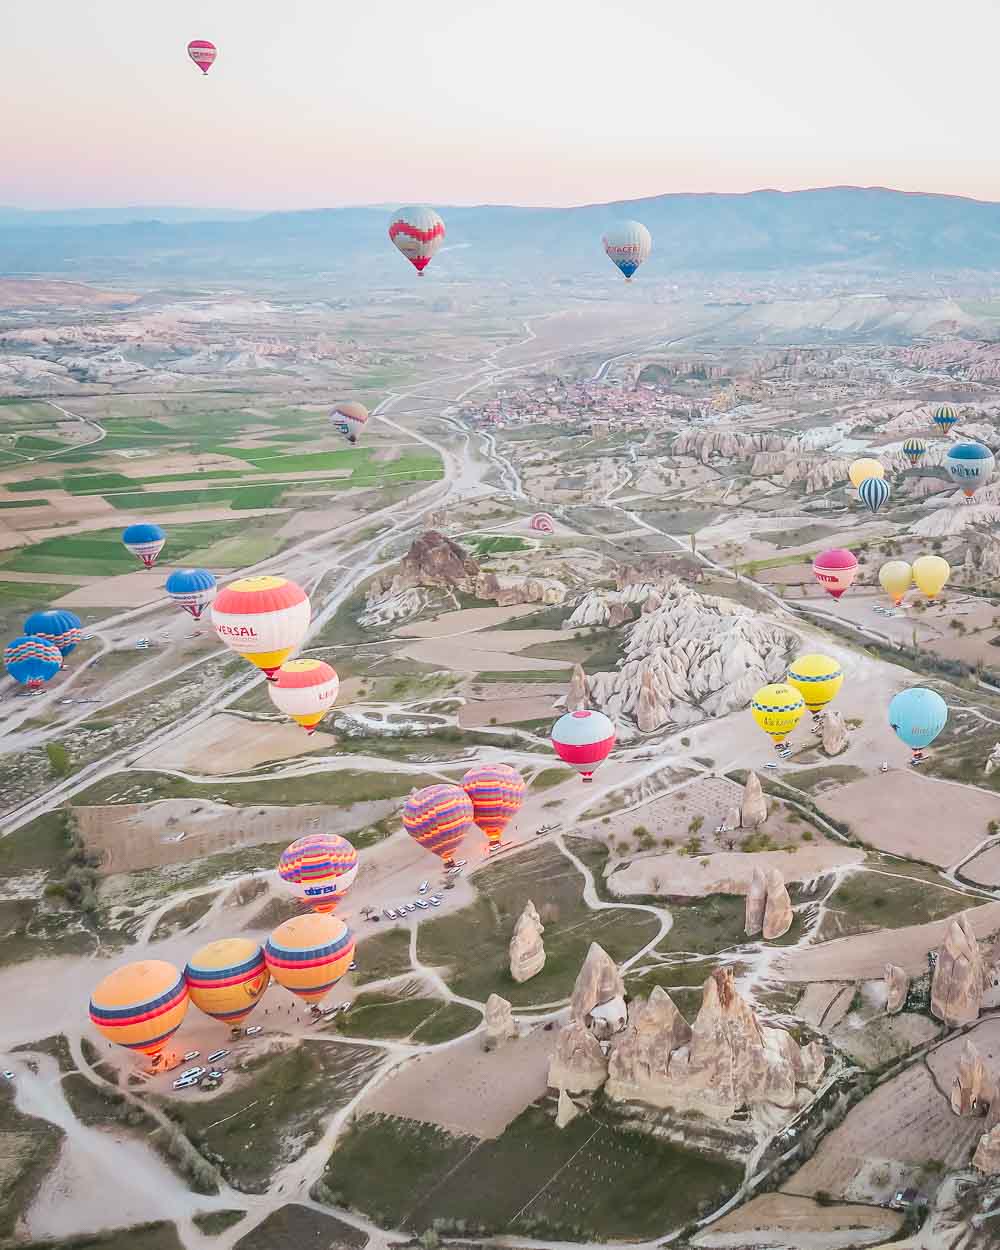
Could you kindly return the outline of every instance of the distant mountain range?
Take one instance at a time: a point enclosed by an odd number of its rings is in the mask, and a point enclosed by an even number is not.
[[[438,207],[447,224],[448,238],[431,271],[441,281],[528,276],[542,284],[556,278],[574,281],[615,276],[599,247],[602,231],[613,220],[631,216],[649,226],[655,249],[641,276],[650,282],[668,281],[676,274],[824,269],[877,274],[960,270],[1000,270],[1000,204],[955,197],[871,188],[836,187],[798,192],[759,191],[746,194],[673,194],[630,201],[565,208],[529,208],[512,206]],[[370,283],[402,282],[406,263],[389,247],[385,207],[355,207],[316,211],[251,214],[228,210],[133,208],[43,214],[0,209],[0,272],[11,275],[40,273],[91,279],[126,278],[159,285],[194,280],[333,278]]]

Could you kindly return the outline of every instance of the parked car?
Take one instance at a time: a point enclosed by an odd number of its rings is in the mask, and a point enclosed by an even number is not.
[[[249,1027],[245,1030],[246,1036],[255,1036],[261,1033],[263,1029],[263,1026],[256,1025]]]
[[[351,972],[356,971],[358,966],[358,965],[356,960],[351,962],[347,971]]]
[[[191,1079],[196,1079],[204,1074],[207,1070],[203,1067],[194,1067],[181,1073],[178,1079],[182,1080]]]
[[[198,1050],[187,1051],[183,1056],[183,1062],[189,1062],[200,1057],[200,1051]]]
[[[427,909],[429,904],[423,899],[419,899],[415,901],[416,907],[420,909]]]
[[[209,1054],[207,1057],[209,1063],[213,1063],[225,1057],[230,1053],[228,1049],[220,1049]]]
[[[200,1077],[181,1077],[174,1081],[172,1086],[175,1090],[179,1090],[192,1087],[198,1084]]]
[[[467,865],[467,859],[458,859],[454,861],[454,866],[456,869],[460,869]]]
[[[15,1073],[10,1070],[4,1070],[2,1074],[4,1078],[9,1081],[13,1081],[15,1078]]]
[[[397,914],[395,910],[390,908],[386,908],[383,913],[386,919],[393,920],[397,918]]]
[[[442,900],[440,896],[435,894],[436,895],[431,895],[428,901],[431,907],[437,907],[441,905]]]
[[[425,880],[420,883],[418,889],[418,893],[422,894],[426,894],[429,888],[429,882]]]

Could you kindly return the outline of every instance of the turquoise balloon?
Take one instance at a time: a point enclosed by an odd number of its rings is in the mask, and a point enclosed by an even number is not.
[[[889,706],[889,723],[902,741],[913,749],[922,749],[930,745],[942,731],[948,719],[948,707],[942,697],[934,691],[924,688],[912,688],[901,692],[892,699]]]

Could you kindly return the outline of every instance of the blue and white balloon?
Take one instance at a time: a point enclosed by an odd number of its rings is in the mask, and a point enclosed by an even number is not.
[[[171,599],[196,620],[200,619],[205,608],[215,599],[217,592],[217,582],[215,576],[206,569],[177,569],[169,575],[164,587]]]
[[[863,480],[858,487],[858,497],[872,513],[876,514],[889,498],[890,494],[890,488],[888,484],[883,478],[875,477],[870,477]]]

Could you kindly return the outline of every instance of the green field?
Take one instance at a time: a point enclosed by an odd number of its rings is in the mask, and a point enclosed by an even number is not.
[[[396,928],[375,932],[373,936],[366,936],[368,931],[375,926],[364,925],[357,936],[364,939],[357,947],[358,970],[353,975],[355,984],[359,986],[375,981],[389,979],[411,971],[409,951],[410,938],[408,930]]]
[[[482,1018],[479,1012],[460,1004],[447,1003],[443,1000],[407,993],[405,985],[398,991],[362,993],[353,1002],[349,1011],[334,1018],[335,1031],[348,1037],[384,1039],[410,1039],[416,1042],[434,1043],[453,1039],[477,1027]]]
[[[59,584],[0,581],[0,632],[4,638],[11,638],[21,633],[25,618],[36,610],[47,606],[77,588],[70,584]]]
[[[482,557],[497,554],[519,551],[529,549],[529,544],[524,539],[514,536],[486,535],[466,535],[461,538],[462,543],[472,551],[475,556]]]
[[[950,916],[982,902],[982,898],[930,882],[916,881],[902,875],[860,870],[843,877],[825,901],[823,917],[817,940],[824,941],[850,934],[921,924]]]
[[[2,1166],[3,1183],[0,1187],[0,1241],[4,1241],[13,1234],[18,1219],[26,1212],[39,1186],[57,1158],[64,1134],[62,1130],[44,1120],[26,1116],[15,1108],[12,1085],[4,1080],[0,1092],[0,1159]]]
[[[366,1234],[331,1216],[299,1204],[288,1204],[272,1212],[257,1226],[235,1243],[235,1250],[300,1250],[307,1245],[318,1250],[362,1250],[368,1240]]]

